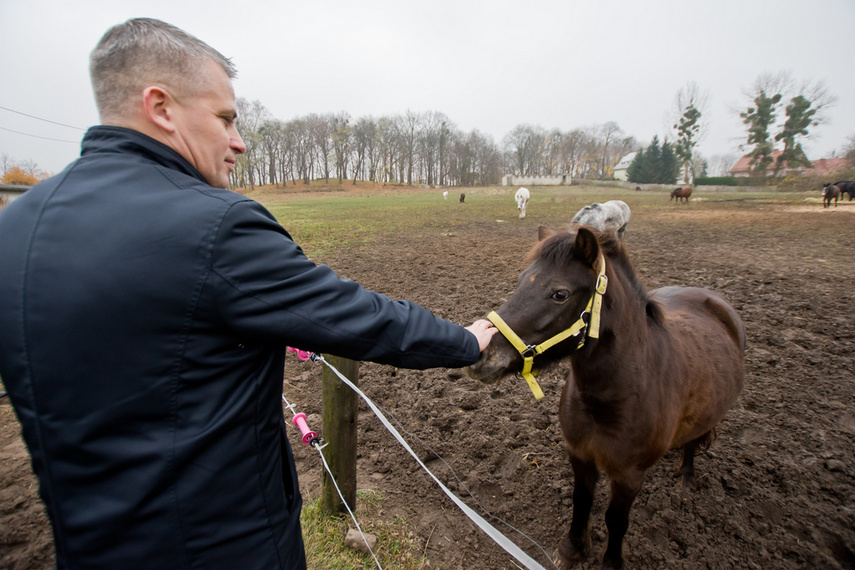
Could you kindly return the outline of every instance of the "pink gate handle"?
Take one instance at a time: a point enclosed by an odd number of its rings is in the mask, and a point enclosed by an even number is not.
[[[292,423],[299,428],[303,436],[302,439],[302,443],[308,445],[312,440],[317,438],[317,433],[310,430],[306,422],[306,413],[298,413],[293,417]]]

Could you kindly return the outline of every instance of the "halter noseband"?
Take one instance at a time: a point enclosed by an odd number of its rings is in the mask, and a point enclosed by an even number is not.
[[[537,383],[532,369],[534,357],[565,340],[584,331],[576,350],[584,345],[586,336],[593,338],[599,338],[600,315],[602,303],[602,298],[606,291],[608,283],[608,279],[605,273],[606,268],[604,256],[600,253],[598,258],[599,264],[599,272],[595,289],[585,308],[577,321],[567,329],[537,345],[527,345],[520,338],[494,310],[487,317],[523,357],[524,362],[521,374],[537,400],[543,398],[544,394]],[[590,322],[585,320],[586,315],[590,315]]]

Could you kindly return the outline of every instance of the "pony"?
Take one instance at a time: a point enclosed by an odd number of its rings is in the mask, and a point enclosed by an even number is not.
[[[460,203],[464,203],[465,199],[465,193],[461,193],[459,197],[459,201]]]
[[[447,190],[442,193],[444,201],[445,200],[447,200],[448,196],[448,192]]]
[[[834,200],[834,206],[837,207],[837,203],[841,193],[840,187],[837,185],[832,185],[827,183],[823,188],[822,192],[823,200],[823,204],[824,208],[830,207],[832,199]]]
[[[833,184],[838,187],[840,191],[840,199],[842,200],[844,194],[849,194],[849,201],[851,201],[855,195],[855,182],[851,181],[838,181]]]
[[[610,200],[603,204],[595,202],[580,209],[572,219],[570,225],[570,232],[574,231],[580,226],[584,225],[602,232],[609,231],[616,234],[619,240],[623,239],[627,225],[631,216],[630,208],[626,203],[620,200]]]
[[[524,219],[526,215],[526,210],[527,204],[530,198],[530,193],[528,189],[524,187],[520,187],[517,191],[515,195],[515,200],[517,204],[518,209],[521,210],[519,217],[520,219]]]
[[[538,231],[539,242],[529,255],[530,266],[519,276],[517,290],[499,309],[488,316],[502,334],[496,334],[477,362],[464,370],[471,378],[490,383],[519,368],[533,390],[537,385],[530,371],[535,357],[541,366],[567,359],[571,367],[559,400],[559,423],[574,475],[572,519],[568,534],[559,547],[557,563],[569,565],[588,557],[591,546],[589,522],[597,483],[602,472],[610,479],[611,495],[605,518],[609,538],[602,560],[602,568],[623,568],[622,547],[632,505],[640,490],[646,471],[671,449],[682,449],[680,472],[684,486],[697,488],[694,465],[695,450],[704,450],[713,442],[716,428],[741,393],[745,374],[745,327],[734,308],[714,291],[692,287],[664,287],[647,292],[639,279],[617,234],[579,226],[575,232],[554,232],[541,226]]]
[[[669,201],[676,198],[678,202],[682,202],[685,198],[685,203],[689,203],[689,198],[692,193],[692,189],[689,187],[679,187],[671,192]]]

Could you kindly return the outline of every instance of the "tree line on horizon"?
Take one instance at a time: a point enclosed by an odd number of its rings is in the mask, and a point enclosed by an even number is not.
[[[695,150],[709,126],[708,95],[691,82],[677,92],[670,114],[671,130],[661,143],[657,134],[646,148],[613,121],[565,131],[520,123],[498,143],[478,130],[463,132],[443,113],[432,111],[353,119],[347,112],[307,115],[284,121],[274,117],[261,102],[237,98],[238,130],[246,145],[246,154],[240,155],[230,180],[234,186],[249,187],[335,179],[436,186],[498,185],[505,174],[526,176],[566,174],[575,179],[610,179],[618,162],[630,152],[638,152],[628,171],[628,180],[641,183],[672,183],[681,175],[686,182],[711,171],[713,176],[724,176],[739,157],[735,154],[715,156],[709,161]],[[800,143],[825,119],[824,110],[836,102],[821,82],[796,85],[788,73],[760,75],[746,95],[748,106],[734,111],[746,126],[747,138],[740,148],[752,158],[752,169],[760,176],[770,169],[775,176],[784,169],[811,165]],[[5,153],[0,161],[0,183],[32,184],[48,176],[32,161],[15,162]],[[855,161],[855,135],[843,152]],[[784,147],[776,161],[773,153],[777,142]]]
[[[733,155],[714,157],[712,163],[695,151],[708,126],[708,96],[692,81],[677,93],[672,111],[671,141],[666,137],[660,144],[658,134],[646,148],[613,121],[565,131],[520,123],[497,144],[493,138],[478,131],[462,132],[443,112],[429,112],[353,119],[347,112],[307,115],[287,121],[274,118],[261,102],[238,98],[238,129],[247,147],[232,175],[233,185],[243,187],[331,178],[432,186],[467,186],[500,184],[503,175],[543,175],[568,174],[574,179],[609,179],[617,163],[630,152],[638,152],[627,174],[630,182],[671,184],[681,175],[687,182],[712,170],[723,176],[740,157]],[[740,147],[752,157],[752,168],[761,175],[771,164],[775,141],[784,145],[774,171],[810,164],[799,142],[824,120],[823,110],[835,102],[821,82],[796,86],[787,72],[774,75],[761,75],[746,95],[750,102],[746,109],[737,112],[747,129],[747,142]],[[769,133],[774,124],[778,126],[778,134]],[[782,113],[776,105],[788,103]]]
[[[321,179],[356,180],[413,185],[424,184],[432,186],[470,186],[499,184],[503,175],[536,175],[569,174],[574,178],[601,178],[610,176],[612,168],[624,155],[640,146],[633,137],[625,136],[619,126],[613,122],[565,132],[528,125],[517,125],[498,146],[493,138],[478,131],[464,132],[441,112],[407,112],[401,115],[352,119],[348,113],[310,114],[287,121],[274,118],[261,102],[238,98],[238,129],[248,149],[239,157],[231,179],[235,186],[244,187]]]

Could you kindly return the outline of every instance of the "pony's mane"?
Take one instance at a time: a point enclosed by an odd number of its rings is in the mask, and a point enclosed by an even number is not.
[[[576,237],[576,231],[571,232],[560,232],[536,244],[527,256],[527,262],[531,263],[538,259],[542,259],[551,263],[565,265],[570,262],[573,257],[573,247]],[[625,257],[623,246],[612,232],[600,232],[589,227],[584,226],[594,234],[606,258],[618,256]]]

